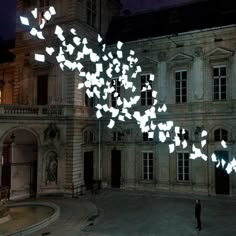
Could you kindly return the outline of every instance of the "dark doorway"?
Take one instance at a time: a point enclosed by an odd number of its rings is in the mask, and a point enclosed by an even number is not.
[[[225,169],[225,166],[222,166],[222,163],[219,167],[215,167],[215,186],[216,194],[229,194],[229,173],[228,175]],[[228,163],[228,151],[216,151],[215,153],[217,157],[217,160],[221,162],[222,159]],[[227,165],[226,163],[225,165]]]
[[[30,163],[30,195],[31,197],[35,197],[36,196],[37,188],[37,161],[34,161]]]
[[[37,105],[47,105],[48,103],[48,75],[40,75],[39,77],[38,75],[37,84]]]
[[[85,152],[84,155],[84,180],[86,188],[87,189],[92,189],[93,185],[93,153],[92,151],[90,152]]]
[[[119,150],[112,150],[112,155],[111,170],[112,174],[111,172],[111,186],[115,188],[120,188],[121,169],[121,151]]]
[[[2,178],[1,180],[2,186],[8,186],[10,189],[11,181],[11,169],[10,156],[11,146],[9,145],[4,145],[2,155],[3,160],[1,161],[3,162],[2,165]]]

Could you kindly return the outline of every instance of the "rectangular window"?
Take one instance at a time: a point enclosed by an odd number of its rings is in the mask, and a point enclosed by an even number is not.
[[[152,105],[153,102],[152,97],[152,81],[150,79],[150,74],[145,74],[147,75],[141,75],[141,101],[141,105]],[[146,91],[142,91],[143,89]]]
[[[113,92],[111,96],[111,103],[112,107],[117,107],[117,100],[119,96],[120,98],[120,93],[121,83],[118,78],[114,78],[113,80],[112,78],[111,85],[112,86],[113,86],[115,90]]]
[[[177,153],[177,177],[178,181],[189,181],[190,179],[190,168],[189,157],[189,153],[185,152],[183,153]]]
[[[222,100],[226,100],[226,66],[216,66],[218,67],[213,67],[213,96],[214,100],[218,101]]]
[[[87,24],[88,24],[95,28],[96,24],[96,0],[87,0]]]
[[[143,155],[143,179],[146,180],[153,180],[153,153],[151,152],[144,152]]]
[[[94,107],[94,97],[89,97],[85,91],[85,106],[88,107],[92,107],[90,108]],[[90,90],[92,90],[91,88]]]
[[[176,93],[176,103],[186,103],[187,101],[187,72],[186,70],[182,70],[180,71],[176,71],[175,74]]]

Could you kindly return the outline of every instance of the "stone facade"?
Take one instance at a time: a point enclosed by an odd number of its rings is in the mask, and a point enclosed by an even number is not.
[[[185,161],[193,143],[200,144],[200,133],[203,128],[209,132],[204,152],[209,155],[214,151],[226,151],[225,155],[231,160],[235,155],[235,123],[236,59],[235,54],[236,30],[235,26],[230,26],[183,33],[174,36],[149,38],[125,43],[124,48],[127,52],[131,49],[135,51],[143,70],[141,74],[145,76],[151,73],[155,75],[155,80],[152,85],[158,92],[159,105],[165,103],[168,109],[166,113],[158,113],[157,122],[173,120],[175,124],[188,131],[188,148],[169,154],[168,143],[160,143],[157,133],[152,141],[145,138],[134,121],[119,123],[111,130],[107,128],[109,117],[100,120],[96,119],[94,106],[97,101],[88,101],[83,90],[77,90],[78,82],[82,80],[75,72],[62,71],[53,62],[39,63],[34,61],[34,53],[40,52],[48,43],[53,42],[53,27],[58,23],[64,30],[74,26],[79,34],[95,44],[98,32],[105,34],[112,16],[119,12],[120,5],[115,0],[96,1],[96,20],[93,26],[87,24],[86,0],[50,1],[58,11],[54,21],[46,25],[47,41],[40,41],[32,39],[28,32],[17,29],[15,54],[16,58],[14,63],[0,64],[1,97],[0,114],[0,150],[3,154],[2,161],[2,185],[10,185],[10,199],[51,194],[77,196],[86,184],[88,189],[94,184],[94,180],[101,180],[103,187],[115,187],[155,191],[166,191],[209,194],[224,193],[234,195],[236,190],[236,178],[234,172],[228,178],[224,175],[223,179],[227,188],[222,191],[218,173],[212,160],[205,161],[198,159]],[[215,99],[213,70],[226,70],[226,99]],[[187,74],[187,86],[181,85],[181,100],[186,94],[187,100],[176,103],[176,73]],[[17,9],[20,15],[34,8],[34,5],[23,4],[23,0],[17,0]],[[227,134],[228,150],[223,150],[216,136],[218,131],[220,136]],[[141,110],[148,108],[140,103],[134,109]],[[141,88],[140,76],[138,76],[136,87]],[[222,40],[215,40],[215,34]],[[127,93],[121,89],[121,95]],[[135,95],[140,95],[138,88]],[[223,90],[219,96],[224,96]],[[186,87],[186,93],[182,91]]]

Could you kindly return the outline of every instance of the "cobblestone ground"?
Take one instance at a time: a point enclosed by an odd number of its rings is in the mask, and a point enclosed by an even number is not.
[[[90,224],[80,231],[77,236],[155,236],[189,236],[193,235],[212,236],[236,235],[236,199],[229,197],[200,197],[202,206],[202,231],[198,232],[196,229],[196,221],[194,215],[195,197],[190,195],[156,194],[138,192],[116,191],[104,191],[99,194],[88,197],[90,201],[98,207],[99,213],[99,217],[91,221]]]

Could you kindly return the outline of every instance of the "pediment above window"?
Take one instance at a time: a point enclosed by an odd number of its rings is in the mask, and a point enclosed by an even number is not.
[[[227,49],[221,48],[216,48],[212,50],[205,54],[205,57],[214,58],[229,57],[233,55],[233,51]]]
[[[193,59],[193,57],[187,54],[182,53],[178,53],[176,54],[170,58],[167,62],[170,63],[177,62],[192,61]]]

